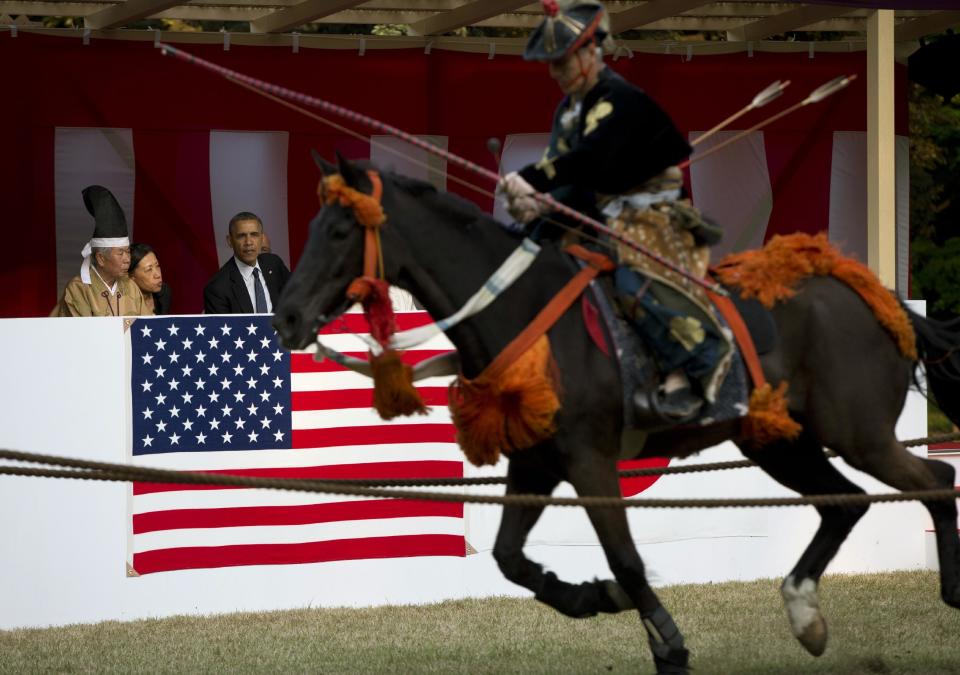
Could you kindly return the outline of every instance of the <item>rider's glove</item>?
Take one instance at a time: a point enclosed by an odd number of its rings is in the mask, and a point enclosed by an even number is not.
[[[536,190],[521,176],[516,172],[511,172],[498,181],[497,192],[510,216],[520,223],[527,224],[545,212],[547,207],[532,197]]]

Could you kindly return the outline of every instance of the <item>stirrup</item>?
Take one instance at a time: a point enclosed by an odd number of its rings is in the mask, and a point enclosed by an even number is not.
[[[679,422],[691,419],[695,417],[704,404],[703,399],[694,394],[688,386],[665,394],[658,394],[657,398],[661,411],[669,417]]]
[[[672,405],[659,391],[650,391],[641,389],[634,392],[632,399],[635,423],[637,427],[649,432],[665,429],[695,419],[704,402],[687,390],[678,390],[690,396],[692,400],[688,404],[685,397],[683,406]]]

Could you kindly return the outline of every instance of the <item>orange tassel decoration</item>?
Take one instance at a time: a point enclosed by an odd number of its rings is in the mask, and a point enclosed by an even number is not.
[[[774,390],[769,383],[755,389],[750,396],[748,413],[744,421],[744,433],[756,447],[761,447],[782,439],[794,440],[798,437],[803,427],[789,416],[786,394],[788,384],[784,381]]]
[[[513,451],[528,448],[551,437],[556,431],[555,416],[561,405],[556,386],[558,380],[548,338],[544,335],[535,342],[532,347],[509,366],[500,377],[494,380],[484,377],[483,373],[472,381],[461,377],[450,385],[449,406],[457,433],[457,441],[469,461],[476,466],[496,464],[501,453],[508,454]]]
[[[353,281],[347,294],[361,300],[372,335],[384,350],[378,355],[370,354],[370,361],[374,383],[374,408],[383,420],[390,420],[396,417],[415,414],[426,414],[427,408],[413,384],[412,369],[401,361],[400,353],[387,347],[396,327],[395,318],[389,296],[389,286],[384,280],[364,277]]]
[[[427,413],[427,409],[419,393],[413,385],[412,368],[401,361],[400,353],[394,350],[387,350],[378,355],[369,357],[374,381],[374,391],[373,406],[383,420],[390,420],[396,417]]]

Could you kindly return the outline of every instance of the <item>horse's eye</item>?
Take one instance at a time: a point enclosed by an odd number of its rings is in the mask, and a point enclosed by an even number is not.
[[[330,235],[332,239],[345,239],[356,226],[348,219],[339,219],[332,222],[330,226]]]

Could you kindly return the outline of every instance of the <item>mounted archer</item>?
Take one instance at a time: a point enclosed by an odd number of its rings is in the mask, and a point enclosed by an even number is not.
[[[767,306],[772,338],[749,371],[756,384],[747,416],[670,427],[650,426],[648,439],[623,455],[620,442],[632,408],[623,402],[632,352],[608,330],[589,323],[591,303],[603,304],[606,295],[592,280],[615,266],[597,254],[543,236],[539,245],[511,234],[475,206],[424,183],[340,159],[336,166],[322,161],[321,210],[311,224],[308,244],[275,310],[274,324],[285,346],[302,349],[315,342],[318,329],[330,323],[358,299],[363,299],[379,347],[369,365],[377,389],[395,392],[401,371],[384,290],[389,282],[416,296],[456,348],[457,371],[449,400],[460,444],[473,464],[495,463],[501,453],[508,456],[507,494],[549,494],[565,480],[582,496],[619,496],[618,460],[653,456],[682,457],[730,439],[778,482],[804,495],[862,492],[823,453],[827,446],[853,466],[900,490],[952,488],[956,471],[948,464],[912,455],[896,440],[895,427],[919,358],[924,358],[931,386],[950,418],[959,422],[956,327],[909,314],[863,265],[840,256],[822,234],[775,238],[763,251],[740,254],[720,265],[721,280]],[[637,609],[659,674],[687,674],[689,655],[683,635],[649,583],[623,508],[586,507],[614,578],[577,583],[565,582],[524,555],[524,544],[544,508],[528,502],[505,505],[493,554],[504,575],[565,615],[577,618]],[[822,523],[781,587],[792,632],[811,654],[820,655],[827,645],[827,625],[819,610],[818,581],[867,506],[844,504],[817,507]],[[937,539],[942,599],[960,608],[960,542],[955,501],[927,502]],[[791,426],[781,433],[759,434],[757,419],[786,417]],[[753,405],[765,376],[767,402],[773,385],[782,411]],[[629,201],[643,190],[625,190],[623,209],[643,211]],[[514,209],[524,207],[526,192],[512,195]],[[505,180],[504,191],[519,183],[519,176]],[[669,213],[678,203],[665,201]]]
[[[600,221],[700,278],[706,273],[710,246],[720,239],[720,231],[703,219],[682,195],[682,174],[675,166],[690,155],[692,149],[666,113],[647,94],[603,65],[603,53],[611,48],[607,14],[602,4],[593,0],[566,2],[542,1],[547,15],[530,37],[523,58],[543,62],[565,95],[555,112],[550,140],[541,160],[503,178],[499,187],[509,212],[537,240],[551,239],[576,240],[546,217],[547,206],[531,197],[534,191],[550,194],[554,199]],[[653,405],[665,424],[693,419],[705,399],[713,403],[733,350],[701,287],[647,257],[621,246],[616,282],[622,308],[652,352],[663,381]],[[634,402],[640,410],[651,407],[640,397]]]

